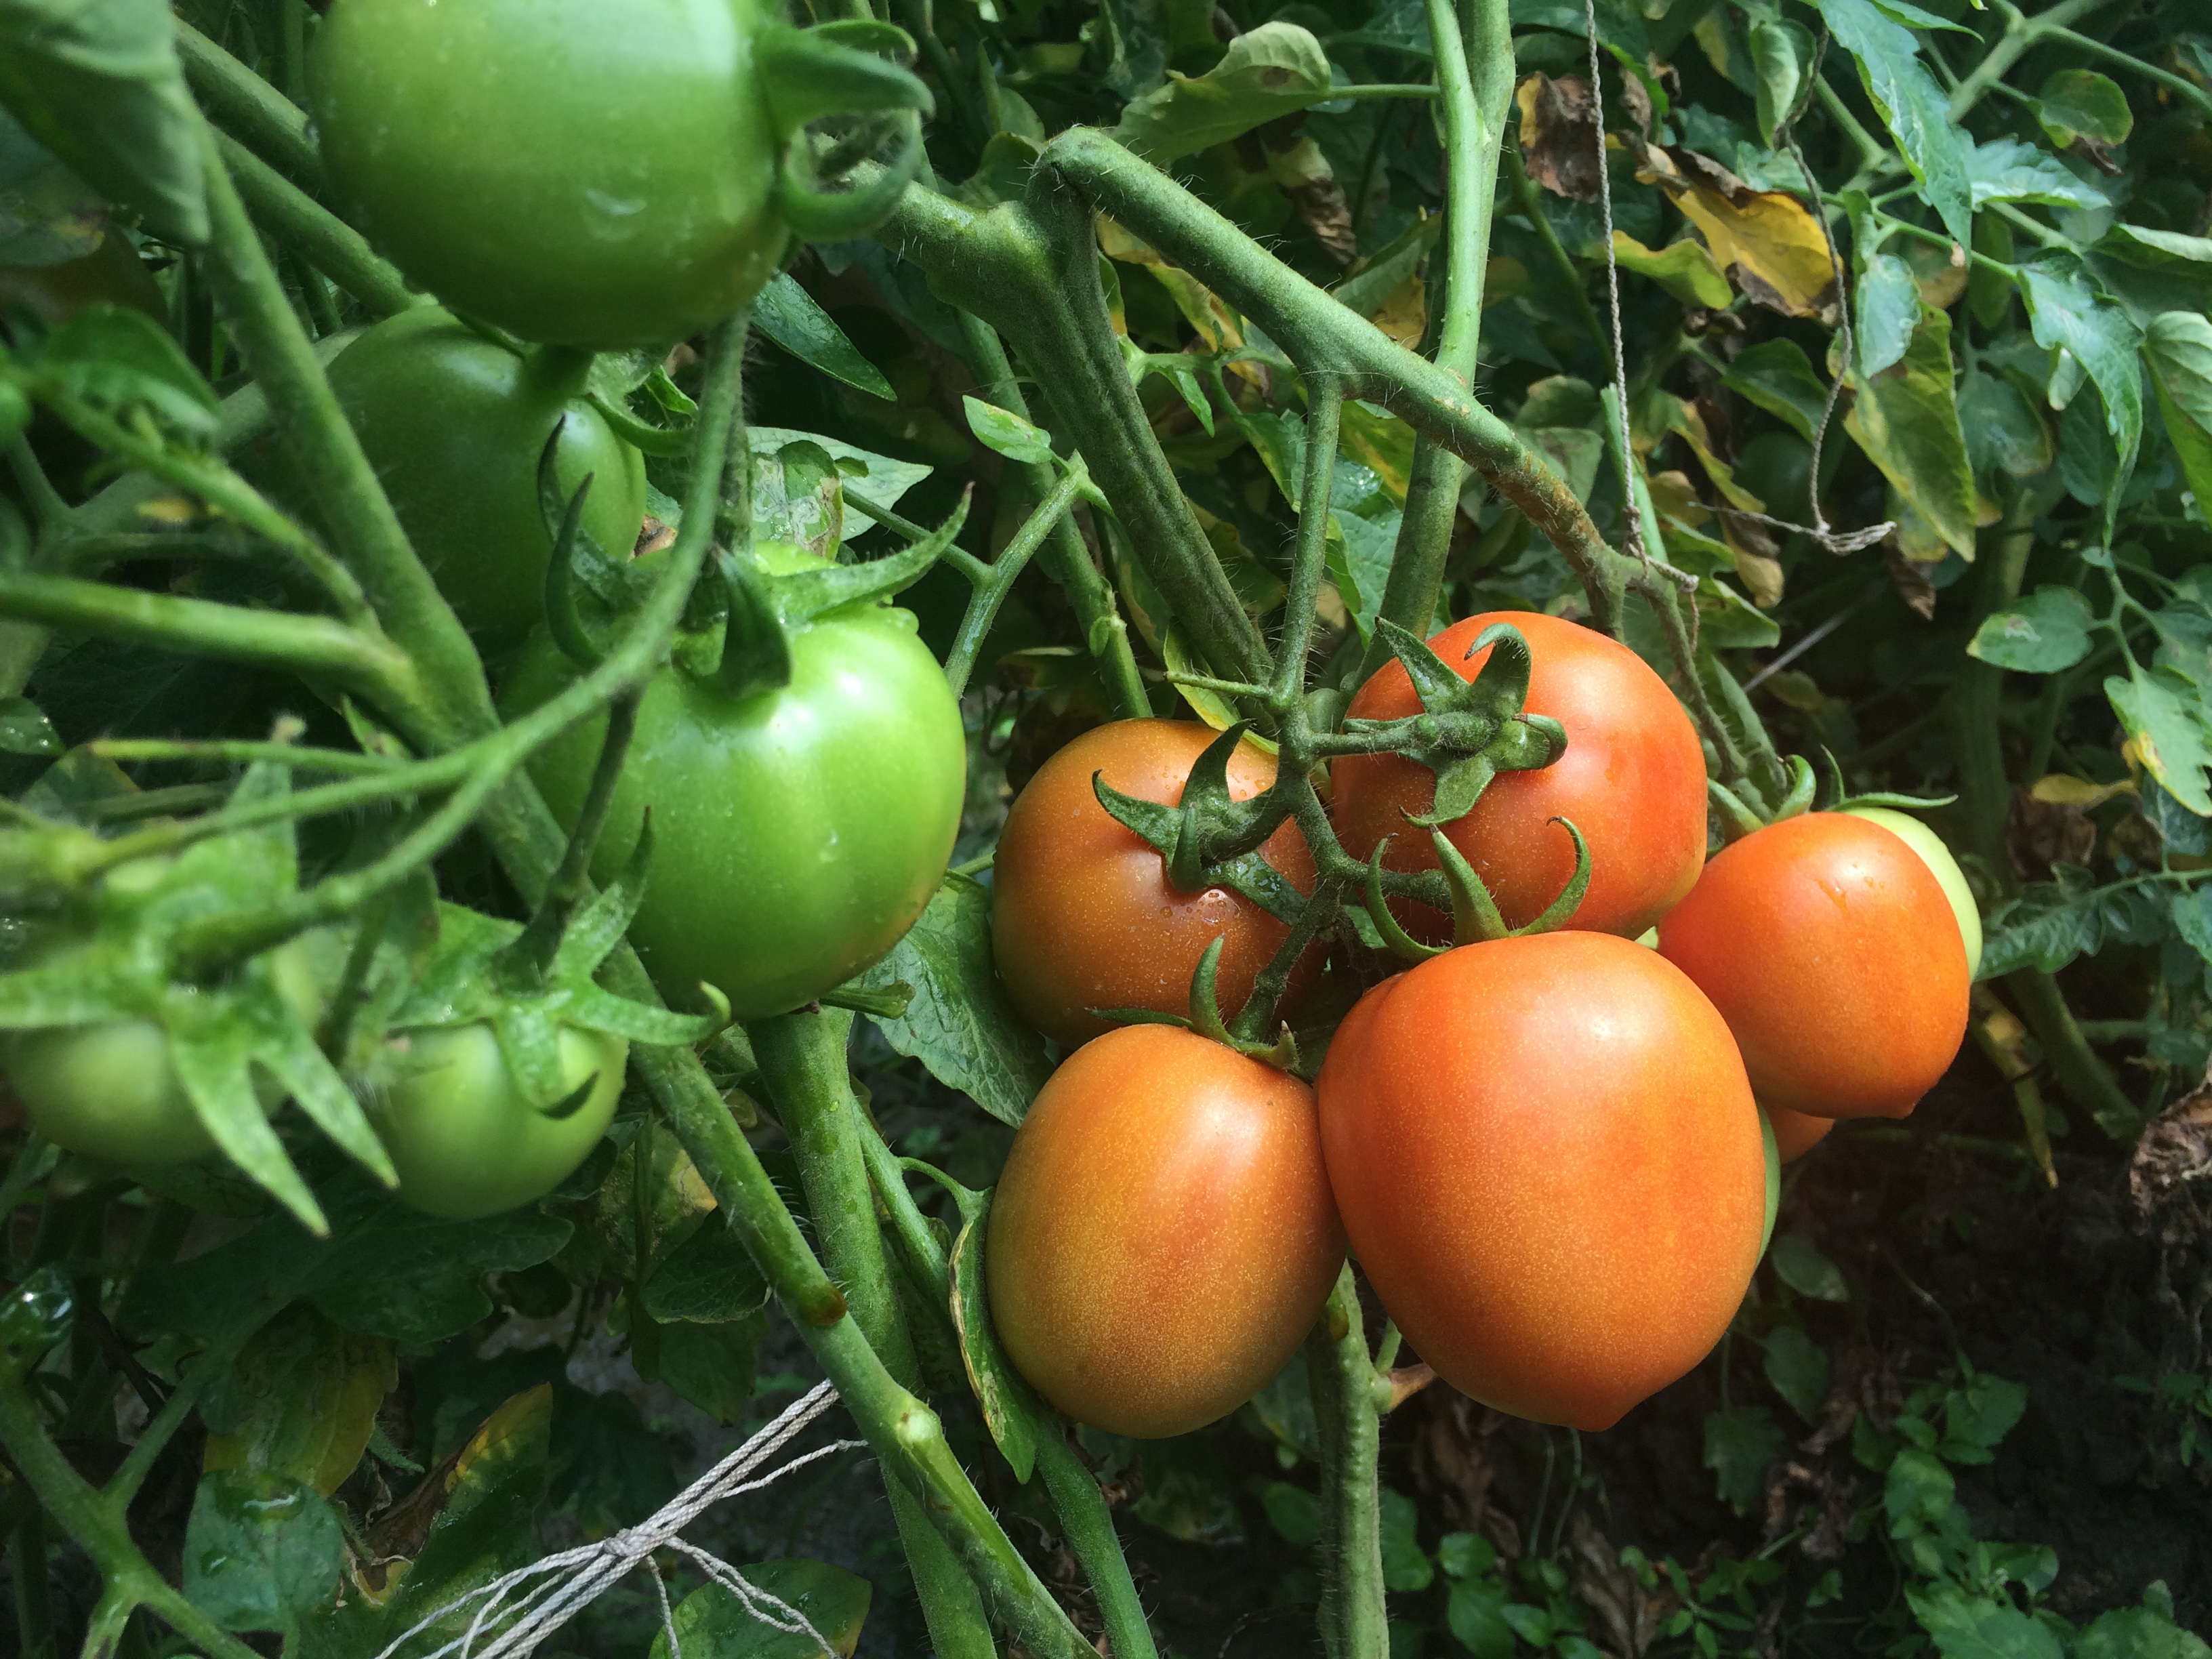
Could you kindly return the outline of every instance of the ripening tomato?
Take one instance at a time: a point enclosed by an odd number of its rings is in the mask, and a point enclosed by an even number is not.
[[[1347,1237],[1382,1303],[1416,1352],[1452,1385],[1484,1403],[1533,1419],[1598,1430],[1698,1363],[1735,1314],[1760,1254],[1768,1189],[1764,1134],[1742,1065],[1724,1022],[1687,978],[1651,951],[1602,933],[1564,932],[1472,945],[1429,960],[1370,992],[1340,1028],[1317,1083],[1324,1152]]]
[[[1898,835],[1926,864],[1941,885],[1958,921],[1966,952],[1970,978],[1978,971],[1983,947],[1983,927],[1978,904],[1965,873],[1941,836],[1923,821],[1897,810],[1874,806],[1844,808],[1846,815],[1877,823]]]
[[[1766,1114],[1774,1132],[1779,1161],[1786,1164],[1803,1156],[1833,1128],[1837,1120],[1828,1117],[1819,1117],[1778,1108],[1766,1108]]]
[[[1017,1008],[1040,1030],[1072,1047],[1111,1029],[1092,1009],[1139,1008],[1178,1014],[1188,1010],[1192,976],[1206,949],[1217,936],[1224,940],[1216,983],[1224,1017],[1233,1017],[1289,930],[1251,900],[1223,887],[1180,893],[1170,884],[1163,857],[1101,807],[1092,787],[1094,773],[1123,794],[1166,804],[1178,803],[1193,764],[1219,734],[1198,723],[1139,720],[1114,722],[1085,733],[1051,757],[1027,784],[1009,812],[994,861],[993,943],[998,972]],[[1261,846],[1260,855],[1304,892],[1315,880],[1312,857],[1295,826],[1286,822]],[[1272,785],[1274,758],[1249,743],[1232,755],[1227,771],[1231,798],[1249,799]],[[1318,960],[1300,962],[1283,1001],[1286,1012],[1309,986]]]
[[[1019,1129],[996,1190],[986,1236],[986,1282],[994,1324],[1007,1354],[1029,1382],[1067,1417],[1114,1432],[1148,1439],[1189,1432],[1231,1412],[1273,1377],[1314,1325],[1341,1269],[1345,1244],[1322,1159],[1312,1091],[1298,1079],[1188,1030],[1140,1024],[1115,1030],[1079,1048],[1049,1079]]]
[[[1786,819],[1746,836],[1716,855],[1691,895],[1659,922],[1660,951],[1704,989],[1734,1031],[1754,1090],[1768,1106],[1820,1117],[1905,1116],[1948,1066],[1965,1035],[1969,992],[1967,958],[1959,922],[1942,884],[1920,856],[1893,831],[1856,816],[1819,811]]]
[[[1491,612],[1462,620],[1431,639],[1431,648],[1464,678],[1473,679],[1490,654],[1466,655],[1471,642],[1492,623],[1510,623],[1527,637],[1533,661],[1526,711],[1559,720],[1568,735],[1566,752],[1547,769],[1498,774],[1471,811],[1444,830],[1489,888],[1509,926],[1522,926],[1541,913],[1571,878],[1576,858],[1571,840],[1551,818],[1570,817],[1588,840],[1593,866],[1589,888],[1571,926],[1635,938],[1692,886],[1704,861],[1707,832],[1706,776],[1700,744],[1690,720],[1658,674],[1622,643],[1573,623],[1537,613]],[[1394,836],[1385,866],[1407,872],[1437,867],[1429,833],[1406,823],[1404,812],[1426,812],[1434,800],[1434,774],[1399,755],[1340,758],[1332,768],[1335,820],[1346,849],[1364,860],[1384,836]],[[1368,680],[1348,707],[1348,717],[1378,720],[1412,716],[1420,706],[1403,665],[1392,660]],[[1401,913],[1411,932],[1429,939],[1449,939],[1448,919],[1425,907],[1406,905]]]

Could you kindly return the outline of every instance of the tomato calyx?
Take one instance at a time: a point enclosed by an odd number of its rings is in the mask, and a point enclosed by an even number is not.
[[[1286,1073],[1297,1073],[1301,1060],[1297,1041],[1287,1022],[1279,1022],[1279,1034],[1273,1042],[1263,1042],[1239,1036],[1231,1030],[1220,1013],[1217,993],[1218,969],[1226,940],[1218,937],[1206,946],[1193,975],[1188,1017],[1139,1008],[1102,1008],[1091,1011],[1102,1018],[1126,1024],[1164,1024],[1188,1030]]]
[[[1518,928],[1509,927],[1488,888],[1462,853],[1439,829],[1429,830],[1443,884],[1449,893],[1455,938],[1451,945],[1431,945],[1413,939],[1390,912],[1382,885],[1382,863],[1392,837],[1385,836],[1370,854],[1365,895],[1366,913],[1386,948],[1401,959],[1416,963],[1470,944],[1538,935],[1564,928],[1572,919],[1589,887],[1593,866],[1586,838],[1571,820],[1558,816],[1548,821],[1559,825],[1572,840],[1577,853],[1574,870],[1557,896],[1537,916]],[[1425,821],[1407,814],[1408,821],[1418,824]]]
[[[1747,777],[1731,787],[1709,778],[1706,788],[1722,840],[1729,844],[1762,828],[1813,811],[1846,811],[1868,806],[1923,811],[1950,805],[1957,796],[1923,797],[1885,790],[1851,794],[1833,754],[1823,748],[1824,776],[1803,756],[1789,756],[1774,782],[1775,799],[1770,806],[1765,793]]]
[[[806,240],[842,240],[864,234],[884,218],[923,161],[922,120],[934,111],[933,95],[919,76],[882,54],[911,57],[915,45],[905,30],[878,20],[854,18],[799,29],[778,24],[763,28],[752,42],[756,71],[775,131],[785,140],[776,170],[775,198],[779,212],[792,229]],[[843,191],[822,188],[875,149],[888,131],[898,147],[891,158],[864,185]],[[838,116],[854,118],[854,126],[819,157],[806,130],[816,120]]]
[[[1279,825],[1283,814],[1266,793],[1241,801],[1231,798],[1228,766],[1251,726],[1241,720],[1224,731],[1194,763],[1177,805],[1170,805],[1126,794],[1104,782],[1103,772],[1092,775],[1093,793],[1105,811],[1161,854],[1170,884],[1181,892],[1196,892],[1209,887],[1225,887],[1253,900],[1280,921],[1294,921],[1305,898],[1255,851]]]

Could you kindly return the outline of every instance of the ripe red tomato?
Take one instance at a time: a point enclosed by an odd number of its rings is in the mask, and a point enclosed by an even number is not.
[[[1767,1115],[1774,1131],[1780,1162],[1785,1164],[1796,1161],[1826,1136],[1834,1127],[1835,1118],[1813,1116],[1784,1109],[1767,1108]]]
[[[1073,1047],[1110,1029],[1091,1009],[1131,1007],[1180,1014],[1188,1009],[1192,975],[1206,946],[1218,936],[1224,940],[1216,981],[1224,1016],[1233,1016],[1289,930],[1253,902],[1224,888],[1178,893],[1169,883],[1162,856],[1100,806],[1091,784],[1094,773],[1125,794],[1170,805],[1178,802],[1193,764],[1218,734],[1200,724],[1144,719],[1116,722],[1088,732],[1052,756],[1030,780],[1009,811],[994,864],[993,940],[998,971],[1017,1007],[1037,1029]],[[1261,856],[1304,892],[1311,890],[1316,874],[1310,854],[1293,824],[1285,823],[1262,845]],[[1227,772],[1232,798],[1249,799],[1273,782],[1275,761],[1255,745],[1245,744],[1232,757]],[[1302,960],[1283,1001],[1286,1012],[1308,986],[1318,963]]]
[[[1786,819],[1753,832],[1717,854],[1690,895],[1659,923],[1660,951],[1702,988],[1734,1031],[1754,1090],[1767,1106],[1821,1117],[1905,1116],[1949,1065],[1965,1036],[1970,980],[1960,927],[1942,886],[1917,853],[1892,830],[1858,817],[1820,811]]]
[[[1757,1109],[1726,1024],[1686,978],[1650,951],[1605,934],[1565,932],[1474,945],[1433,958],[1371,990],[1340,1029],[1317,1082],[1322,1139],[1331,1183],[1354,1252],[1410,1344],[1449,1383],[1484,1403],[1533,1419],[1600,1430],[1698,1363],[1725,1332],[1759,1257],[1767,1196],[1765,1146]]]
[[[1115,1030],[1078,1049],[1047,1082],[1018,1132],[996,1191],[986,1238],[986,1280],[994,1324],[1007,1354],[1033,1387],[1068,1417],[1117,1433],[1150,1439],[1188,1432],[1231,1412],[1272,1379],[1314,1325],[1343,1264],[1344,1240],[1323,1164],[1312,1091],[1299,1079],[1176,1027],[1133,1026]]]
[[[1492,623],[1511,623],[1528,640],[1533,662],[1526,711],[1559,720],[1568,736],[1567,751],[1548,769],[1499,774],[1470,811],[1445,827],[1447,836],[1490,888],[1508,925],[1522,926],[1542,912],[1570,879],[1576,862],[1571,840],[1551,818],[1571,817],[1589,841],[1592,881],[1571,926],[1634,938],[1691,889],[1704,862],[1707,823],[1705,760],[1694,727],[1661,678],[1628,647],[1589,628],[1539,613],[1491,612],[1462,620],[1430,640],[1437,655],[1471,680],[1488,659],[1488,650],[1468,659],[1468,646]],[[1434,774],[1400,755],[1343,757],[1332,767],[1335,820],[1345,848],[1364,860],[1385,836],[1395,836],[1384,862],[1390,869],[1416,871],[1437,866],[1428,833],[1405,823],[1403,812],[1426,812],[1434,800]],[[1418,714],[1420,705],[1403,666],[1394,659],[1366,681],[1347,709],[1350,718],[1394,719]],[[1449,939],[1448,919],[1427,908],[1407,905],[1401,913],[1410,931],[1431,939]]]

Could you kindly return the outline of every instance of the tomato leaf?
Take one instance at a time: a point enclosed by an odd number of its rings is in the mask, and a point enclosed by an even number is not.
[[[870,1015],[896,1051],[918,1059],[938,1081],[971,1097],[982,1109],[1007,1124],[1018,1125],[1051,1070],[1041,1039],[1014,1011],[998,981],[990,949],[989,898],[986,889],[964,876],[948,876],[921,918],[886,958],[857,981],[870,989],[905,982],[915,993],[903,1015],[894,1018]]]
[[[2142,426],[2141,368],[2136,349],[2142,333],[2118,307],[2098,296],[2091,277],[2078,257],[2061,250],[2043,250],[2019,267],[2019,281],[2027,303],[2034,340],[2045,347],[2064,347],[2078,361],[2103,396],[2106,424],[2124,473],[2133,467]]]
[[[187,1524],[183,1555],[183,1587],[187,1599],[228,1630],[284,1632],[333,1596],[345,1553],[337,1516],[326,1499],[312,1488],[284,1476],[235,1469],[209,1472],[200,1480]]]
[[[1018,1481],[1026,1485],[1035,1466],[1038,1419],[1049,1419],[999,1344],[991,1320],[985,1282],[983,1249],[992,1194],[960,1189],[955,1194],[963,1220],[950,1255],[951,1307],[964,1369],[988,1429]]]
[[[1842,1271],[1802,1234],[1790,1233],[1778,1236],[1772,1243],[1771,1259],[1778,1278],[1799,1294],[1818,1300],[1839,1303],[1850,1300],[1850,1290]]]
[[[2164,422],[2190,487],[2200,503],[2212,501],[2212,321],[2199,313],[2176,311],[2158,315],[2146,331],[2142,346]]]
[[[1917,44],[1911,30],[1887,16],[1869,0],[1819,0],[1819,9],[1836,39],[1857,60],[1863,86],[1886,123],[1920,190],[1954,241],[1966,246],[1972,237],[1971,189],[1960,129],[1950,121],[1948,99],[1917,55]]]
[[[1766,1468],[1783,1455],[1788,1443],[1771,1413],[1762,1406],[1739,1406],[1708,1413],[1704,1422],[1704,1466],[1715,1474],[1717,1495],[1741,1514],[1749,1510],[1764,1492]]]
[[[210,1429],[203,1464],[207,1470],[235,1469],[302,1482],[327,1498],[351,1474],[367,1447],[382,1401],[398,1382],[396,1358],[389,1340],[344,1330],[311,1308],[291,1309],[257,1335],[240,1353],[233,1369],[210,1389],[200,1409]]]
[[[2129,678],[2106,677],[2104,688],[2144,766],[2174,798],[2200,817],[2212,817],[2212,793],[2207,793],[2206,772],[2212,765],[2212,732],[2208,732],[2201,714],[2202,702],[2194,687],[2174,671],[2134,665]]]
[[[1986,617],[1966,647],[1969,654],[2000,668],[2031,673],[2053,673],[2070,666],[2087,655],[2090,647],[2089,628],[2093,619],[2088,600],[2069,586],[2044,586],[2030,597],[2018,600]]]
[[[1947,313],[1921,307],[1915,294],[1911,301],[1919,310],[1908,347],[1896,367],[1877,374],[1854,376],[1859,393],[1845,419],[1845,428],[1898,490],[1948,547],[1970,558],[1974,551],[1976,526],[1973,483],[1954,386],[1950,321]]]
[[[854,1653],[871,1604],[872,1590],[868,1581],[842,1569],[816,1561],[794,1559],[754,1564],[737,1570],[746,1583],[761,1595],[763,1611],[787,1623],[795,1612],[829,1644],[828,1651],[842,1659]],[[673,1610],[674,1632],[685,1659],[822,1659],[824,1650],[802,1631],[782,1631],[765,1622],[728,1589],[712,1583],[685,1597]],[[665,1630],[654,1635],[649,1659],[671,1659]]]
[[[1966,158],[1975,210],[1996,202],[2027,202],[2094,210],[2108,205],[2106,195],[2075,177],[2055,157],[2029,143],[2014,138],[2001,138],[1978,144]]]
[[[1831,1367],[1827,1354],[1800,1326],[1781,1326],[1770,1334],[1765,1345],[1764,1370],[1770,1382],[1802,1419],[1811,1425],[1817,1423],[1831,1381]]]
[[[753,300],[753,325],[783,349],[825,374],[878,398],[896,403],[896,392],[879,369],[858,350],[837,324],[790,275],[780,272]]]
[[[970,395],[963,395],[963,404],[970,429],[983,445],[1008,459],[1024,465],[1047,464],[1054,458],[1048,434],[1033,423],[1009,411]]]
[[[1728,365],[1723,381],[1731,390],[1784,422],[1809,441],[1827,402],[1827,389],[1800,345],[1792,340],[1777,339],[1747,347]]]
[[[1320,43],[1308,29],[1294,23],[1273,20],[1235,38],[1214,68],[1195,79],[1179,76],[1125,107],[1113,135],[1126,147],[1158,165],[1225,142],[1277,118],[1328,100],[1333,91],[1331,65]]]

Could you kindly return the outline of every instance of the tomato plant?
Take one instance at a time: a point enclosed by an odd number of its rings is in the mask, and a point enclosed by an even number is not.
[[[622,1092],[628,1049],[621,1038],[568,1030],[559,1036],[562,1097],[545,1105],[535,1104],[514,1080],[489,1026],[475,1024],[398,1033],[392,1063],[397,1074],[378,1091],[374,1116],[399,1176],[398,1194],[411,1206],[437,1216],[468,1220],[515,1208],[545,1194],[575,1170],[603,1137]]]
[[[460,619],[495,653],[513,650],[542,617],[545,569],[553,541],[538,500],[540,455],[558,430],[552,481],[563,501],[591,478],[580,526],[609,552],[625,556],[636,543],[645,509],[644,460],[582,397],[586,359],[550,348],[520,356],[486,339],[438,308],[421,307],[378,325],[344,348],[329,367],[330,383],[412,541]]]
[[[994,860],[992,939],[998,973],[1015,1004],[1036,1028],[1066,1044],[1075,1045],[1110,1029],[1097,1011],[1133,1007],[1177,1014],[1188,1007],[1192,975],[1209,943],[1221,939],[1217,995],[1231,1012],[1242,1006],[1261,969],[1288,936],[1288,929],[1249,896],[1220,886],[1176,891],[1160,854],[1105,811],[1092,788],[1094,775],[1123,793],[1170,805],[1179,802],[1191,768],[1217,734],[1197,723],[1146,720],[1115,722],[1085,733],[1054,754],[1028,782],[1010,809]],[[1267,837],[1259,854],[1302,891],[1313,887],[1312,860],[1294,827],[1286,824]],[[1232,755],[1226,773],[1231,799],[1249,799],[1262,792],[1275,776],[1273,758],[1248,743]],[[1295,975],[1282,1007],[1291,1010],[1319,964],[1308,959]]]
[[[1011,1358],[1036,1389],[1069,1417],[1118,1433],[1151,1439],[1187,1433],[1231,1412],[1273,1377],[1311,1328],[1343,1262],[1344,1239],[1325,1171],[1312,1090],[1297,1079],[1190,1033],[1142,1024],[1112,1031],[1084,1045],[1061,1066],[1033,1104],[1011,1150],[994,1197],[987,1262],[992,1320]]]
[[[1889,828],[1842,813],[1813,813],[1782,820],[1732,843],[1711,860],[1695,890],[1659,922],[1659,949],[1711,998],[1734,1031],[1753,1087],[1770,1106],[1823,1118],[1907,1115],[1955,1055],[1966,1028],[1969,975],[1960,926],[1944,888],[1920,854]]]
[[[1509,621],[1524,631],[1533,656],[1527,710],[1558,720],[1568,732],[1565,756],[1546,769],[1500,774],[1472,809],[1443,830],[1490,888],[1509,925],[1529,922],[1559,893],[1576,867],[1574,845],[1553,819],[1571,818],[1590,842],[1590,886],[1571,925],[1634,938],[1689,890],[1705,859],[1705,768],[1695,729],[1659,676],[1618,641],[1561,619],[1522,614],[1487,613],[1458,621],[1429,643],[1462,677],[1473,679],[1490,652],[1468,655],[1468,647],[1488,624]],[[1426,811],[1433,798],[1433,779],[1416,763],[1396,755],[1347,757],[1334,765],[1335,815],[1348,852],[1363,858],[1386,836],[1395,837],[1385,861],[1393,869],[1433,869],[1437,857],[1425,834],[1408,827],[1403,815]],[[1346,712],[1353,719],[1387,720],[1412,714],[1418,707],[1407,671],[1392,662],[1363,685]],[[1409,911],[1410,923],[1431,937],[1446,931],[1436,912]]]
[[[1725,1024],[1686,976],[1646,949],[1601,934],[1564,933],[1469,945],[1435,958],[1371,990],[1340,1030],[1316,1085],[1329,1176],[1353,1251],[1413,1348],[1458,1389],[1517,1416],[1598,1430],[1698,1363],[1727,1330],[1759,1255],[1765,1200],[1765,1151],[1751,1088]]]
[[[689,1001],[702,982],[716,987],[741,1018],[781,1013],[812,1000],[879,960],[909,927],[935,891],[958,827],[965,778],[962,719],[936,660],[918,638],[913,614],[885,605],[836,609],[792,635],[790,681],[781,688],[738,696],[675,665],[660,672],[648,687],[592,868],[607,880],[629,860],[650,810],[653,840],[650,882],[629,936],[665,994]],[[572,821],[581,807],[600,746],[605,720],[577,727],[542,750],[532,770],[555,812]],[[511,709],[534,708],[575,678],[574,668],[543,635],[525,649],[505,693]]]

